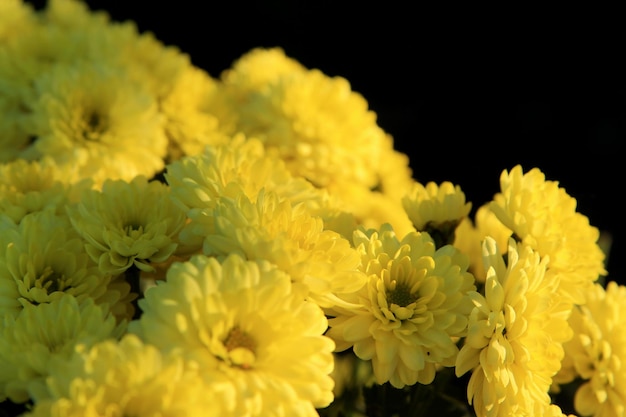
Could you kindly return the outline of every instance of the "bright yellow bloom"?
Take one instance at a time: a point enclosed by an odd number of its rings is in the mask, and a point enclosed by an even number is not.
[[[374,188],[379,183],[380,162],[377,157],[382,149],[389,146],[389,136],[376,124],[376,114],[368,109],[368,103],[361,95],[351,90],[349,82],[341,77],[330,77],[317,70],[301,69],[297,63],[290,65],[273,65],[260,70],[251,68],[263,64],[267,59],[260,59],[264,51],[255,50],[255,59],[239,58],[246,61],[246,65],[234,64],[231,71],[227,71],[228,93],[234,94],[233,105],[239,119],[235,128],[248,136],[260,138],[266,147],[277,153],[286,163],[289,170],[296,175],[303,177],[320,187],[328,187],[335,183],[348,183],[359,184],[367,188]],[[275,49],[265,53],[271,56],[283,51]],[[269,59],[273,62],[281,62],[275,56]],[[286,57],[283,62],[292,62]]]
[[[157,181],[148,181],[144,176],[139,176],[128,182],[121,180],[106,180],[102,187],[102,191],[88,190],[83,194],[80,202],[68,210],[73,226],[86,242],[86,249],[92,259],[96,262],[103,273],[112,274],[121,274],[133,265],[140,270],[150,272],[155,268],[150,264],[164,262],[175,253],[178,245],[177,236],[186,223],[185,213],[170,199],[170,190],[168,186]]]
[[[368,277],[368,283],[356,292],[340,297],[348,304],[335,307],[328,314],[333,317],[329,321],[330,328],[328,335],[336,341],[338,352],[353,347],[354,353],[363,360],[371,360],[376,382],[380,384],[387,382],[398,388],[418,383],[427,384],[432,383],[438,366],[453,367],[458,350],[455,337],[463,336],[467,330],[467,316],[472,306],[467,292],[475,289],[473,278],[466,270],[468,265],[467,258],[450,245],[435,250],[434,242],[427,233],[411,232],[399,241],[390,225],[384,225],[379,231],[360,228],[354,235],[354,244],[361,255],[361,269]]]
[[[127,323],[116,324],[115,318],[105,310],[96,305],[90,298],[80,302],[73,296],[66,293],[50,302],[36,305],[26,304],[18,316],[4,315],[4,319],[0,326],[0,399],[8,398],[15,403],[21,403],[33,399],[47,398],[49,394],[45,386],[45,380],[50,373],[50,363],[56,359],[63,361],[69,358],[76,345],[83,344],[88,346],[111,337],[119,337],[125,329]]]
[[[28,31],[31,26],[35,24],[35,14],[32,5],[22,0],[2,0],[0,3],[0,48],[5,44],[22,35]]]
[[[83,241],[73,229],[68,219],[49,210],[26,215],[18,226],[4,231],[0,237],[0,315],[17,315],[25,306],[47,303],[62,297],[66,293],[72,295],[81,302],[92,298],[97,304],[112,310],[121,318],[125,315],[127,299],[130,289],[129,285],[100,272],[85,250]]]
[[[560,368],[563,355],[562,343],[569,339],[572,333],[566,321],[570,306],[560,298],[554,295],[559,283],[559,276],[546,267],[549,263],[547,258],[542,258],[528,246],[517,244],[510,238],[506,264],[494,239],[487,237],[483,245],[483,254],[487,273],[484,295],[477,292],[470,293],[475,307],[469,316],[468,333],[456,362],[456,375],[460,376],[472,370],[467,390],[468,399],[478,417],[534,415],[532,411],[551,403],[548,393],[553,377]]]
[[[165,352],[180,350],[187,357],[199,362],[203,374],[214,379],[216,375],[229,379],[235,388],[236,394],[234,416],[318,416],[314,407],[326,407],[333,399],[333,382],[329,375],[333,368],[333,341],[323,335],[327,328],[327,321],[321,308],[314,303],[304,300],[298,292],[293,290],[289,276],[266,261],[247,261],[237,255],[230,255],[220,260],[197,254],[187,262],[173,264],[168,271],[166,280],[147,290],[139,304],[144,313],[129,325],[129,330]]]
[[[205,236],[203,250],[204,254],[212,256],[221,256],[236,252],[249,260],[267,260],[277,265],[279,269],[288,273],[295,284],[302,287],[305,295],[324,307],[330,307],[337,302],[336,295],[354,292],[365,284],[365,276],[359,269],[359,253],[351,246],[349,241],[334,231],[324,229],[322,219],[311,215],[302,204],[294,206],[287,200],[281,201],[276,194],[262,191],[254,203],[244,196],[233,199],[221,199],[212,214],[215,229]]]
[[[33,409],[25,413],[23,417],[96,417],[109,416],[212,417],[225,416],[229,402],[234,395],[226,383],[216,380],[206,384],[200,370],[177,355],[164,355],[153,346],[142,343],[135,335],[127,334],[119,341],[109,339],[96,344],[91,347],[84,345],[77,346],[74,354],[66,361],[54,361],[50,368],[50,376],[46,382],[51,397],[37,401]]]
[[[574,337],[564,345],[565,355],[561,369],[555,378],[556,383],[565,384],[579,377],[583,382],[576,392],[574,399],[574,405],[579,415],[613,417],[623,416],[626,411],[626,334],[623,329],[626,324],[626,287],[610,280],[605,288],[597,282],[587,294],[585,304],[574,308],[570,317],[569,322],[574,332]]]
[[[203,153],[183,158],[168,165],[165,177],[172,190],[172,197],[186,212],[191,221],[190,225],[181,233],[181,240],[190,247],[201,247],[204,236],[214,232],[214,218],[213,211],[218,201],[225,198],[234,199],[243,194],[254,203],[262,189],[278,194],[280,200],[289,200],[293,205],[304,204],[312,213],[335,218],[341,208],[331,200],[325,190],[318,189],[304,179],[293,176],[286,168],[284,162],[275,155],[267,153],[259,139],[246,138],[242,135],[237,135],[228,143],[206,147]]]
[[[453,243],[455,230],[459,223],[468,216],[471,209],[471,203],[466,203],[465,196],[460,187],[444,180],[440,185],[434,182],[430,182],[425,185],[415,181],[402,200],[403,207],[416,230],[428,232],[434,239],[437,247]]]
[[[604,264],[605,255],[598,244],[599,232],[597,228],[591,226],[587,217],[576,211],[576,200],[567,194],[564,188],[559,187],[558,182],[546,180],[544,174],[536,167],[524,174],[521,166],[517,165],[510,172],[503,170],[500,180],[500,193],[496,194],[489,207],[501,222],[512,231],[517,239],[535,250],[543,257],[549,256],[550,261],[549,268],[560,274],[559,294],[575,304],[580,304],[584,302],[586,292],[591,290],[593,283],[602,275],[606,275]]]
[[[92,64],[75,64],[71,66],[56,66],[38,79],[36,85],[38,98],[33,107],[30,133],[36,138],[33,144],[23,156],[28,159],[37,159],[48,155],[60,165],[78,166],[82,177],[92,178],[95,183],[101,183],[107,178],[129,180],[139,175],[152,176],[164,168],[164,159],[168,143],[163,128],[164,119],[158,111],[156,100],[138,84],[129,79],[124,71]]]

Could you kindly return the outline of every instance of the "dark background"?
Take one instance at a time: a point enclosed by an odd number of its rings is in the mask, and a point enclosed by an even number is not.
[[[525,172],[536,166],[578,200],[578,211],[590,218],[591,224],[613,235],[613,244],[608,266],[610,279],[625,282],[623,222],[623,150],[626,109],[625,68],[620,62],[625,52],[626,32],[616,10],[566,6],[549,10],[544,6],[500,5],[463,6],[446,4],[425,7],[417,3],[383,2],[370,5],[346,2],[312,1],[207,2],[193,1],[156,2],[88,0],[91,9],[106,10],[115,21],[134,20],[141,31],[151,31],[166,45],[176,46],[191,57],[192,62],[216,77],[240,56],[255,47],[281,46],[287,54],[310,68],[317,68],[331,76],[341,76],[349,80],[353,90],[362,94],[378,117],[379,125],[394,137],[396,148],[409,155],[415,178],[423,182],[448,180],[459,185],[476,208],[499,190],[499,173],[521,163]]]

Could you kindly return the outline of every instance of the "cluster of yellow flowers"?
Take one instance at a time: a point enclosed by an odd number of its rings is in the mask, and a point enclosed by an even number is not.
[[[577,201],[535,167],[525,172],[519,165],[503,172],[494,199],[473,210],[458,184],[421,182],[413,177],[408,156],[395,149],[392,137],[379,126],[364,97],[352,90],[347,80],[305,67],[278,48],[249,50],[217,77],[197,68],[180,49],[163,45],[152,33],[140,33],[132,22],[116,22],[76,0],[52,0],[40,11],[21,0],[0,0],[0,406],[27,417],[44,416],[309,416],[422,415],[432,408],[432,396],[457,407],[447,415],[504,416],[625,416],[626,407],[626,335],[619,330],[626,322],[626,288],[607,280],[599,232],[576,208]],[[571,405],[559,402],[566,390],[572,390]],[[450,386],[462,386],[463,394],[455,397]],[[397,403],[383,402],[384,395],[402,399]]]

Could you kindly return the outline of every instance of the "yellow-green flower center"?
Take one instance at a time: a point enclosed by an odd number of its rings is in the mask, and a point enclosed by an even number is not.
[[[98,141],[100,137],[108,128],[108,122],[107,118],[101,115],[94,111],[90,113],[84,118],[83,123],[82,132],[84,140],[93,141]]]
[[[63,276],[56,273],[48,266],[43,271],[40,276],[35,279],[33,287],[45,289],[48,294],[58,291],[62,291],[69,287],[67,281]]]
[[[387,292],[387,301],[389,305],[395,304],[401,307],[405,307],[412,303],[416,301],[418,297],[410,291],[410,287],[406,284],[396,284],[394,288]]]

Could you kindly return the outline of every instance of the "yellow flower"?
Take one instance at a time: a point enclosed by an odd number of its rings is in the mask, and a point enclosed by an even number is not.
[[[206,147],[203,153],[183,158],[168,165],[165,173],[165,177],[172,190],[172,196],[178,205],[184,209],[192,222],[181,234],[181,240],[190,247],[201,246],[203,237],[214,232],[214,218],[212,212],[220,199],[228,198],[233,199],[245,194],[253,203],[262,189],[276,193],[281,200],[287,200],[294,204],[303,204],[314,213],[323,216],[335,216],[340,209],[329,197],[325,191],[316,188],[306,180],[293,176],[286,168],[284,162],[275,155],[268,154],[259,140],[254,138],[247,139],[242,135],[236,135],[229,143],[210,146]]]
[[[30,27],[34,24],[35,18],[35,14],[32,5],[22,0],[4,0],[0,2],[0,46],[1,46],[26,33]]]
[[[521,166],[517,165],[509,172],[504,170],[500,178],[500,193],[496,194],[489,207],[501,222],[512,231],[517,239],[535,250],[543,257],[549,256],[550,262],[548,267],[559,273],[561,282],[558,293],[576,305],[584,302],[586,292],[591,290],[594,281],[607,273],[604,267],[605,255],[598,244],[599,232],[597,228],[591,226],[587,217],[576,211],[576,200],[570,196],[554,181],[547,181],[544,174],[536,167],[524,174]]]
[[[103,273],[114,274],[121,274],[133,265],[140,270],[150,272],[155,268],[150,264],[164,262],[175,253],[178,245],[177,236],[186,223],[184,212],[171,201],[169,187],[157,181],[148,181],[144,176],[139,176],[128,182],[121,180],[106,180],[102,187],[102,191],[87,190],[78,204],[68,209],[73,226],[86,242],[86,249],[92,259],[96,262]]]
[[[65,215],[65,206],[77,201],[81,190],[88,188],[90,184],[89,180],[77,181],[76,172],[69,167],[60,168],[50,158],[45,158],[39,161],[29,161],[18,159],[0,166],[0,214],[10,217],[13,222],[18,223],[27,214],[49,209],[60,215]]]
[[[319,306],[303,299],[298,292],[293,291],[289,276],[266,261],[246,261],[238,255],[230,255],[220,260],[197,254],[187,262],[173,264],[168,271],[167,278],[148,290],[139,304],[144,313],[129,325],[129,331],[140,336],[143,340],[156,346],[164,352],[180,351],[188,358],[199,362],[202,374],[212,378],[218,375],[231,381],[236,392],[234,416],[262,416],[266,415],[287,416],[318,416],[314,407],[326,407],[333,399],[333,382],[329,375],[333,368],[333,341],[323,335],[327,328],[327,320]]]
[[[4,315],[4,320],[0,326],[0,399],[8,398],[15,403],[22,403],[32,399],[46,398],[49,394],[45,386],[45,380],[50,373],[50,364],[55,358],[63,361],[69,358],[77,344],[91,345],[99,341],[112,337],[119,337],[125,329],[126,323],[116,324],[115,318],[105,310],[96,305],[90,298],[80,303],[73,295],[64,294],[48,303],[35,305],[27,304],[18,316]]]
[[[37,213],[32,213],[23,218],[20,224],[3,232],[0,239],[0,315],[17,315],[25,306],[47,303],[62,297],[66,293],[74,296],[81,302],[91,298],[99,305],[115,311],[119,318],[125,315],[127,299],[130,289],[129,285],[115,280],[109,275],[101,273],[85,251],[84,244],[80,237],[73,229],[68,219],[48,210]]]
[[[485,283],[485,294],[470,293],[474,306],[469,318],[468,333],[457,359],[455,373],[460,376],[471,370],[471,375],[467,389],[468,401],[472,404],[478,417],[533,415],[533,410],[551,402],[548,393],[553,377],[560,368],[563,355],[562,343],[571,337],[571,328],[567,325],[568,305],[559,297],[555,297],[559,276],[547,269],[548,259],[542,258],[528,246],[518,246],[512,238],[509,242],[506,264],[494,240],[488,236],[483,243],[483,253],[487,275]]]
[[[201,153],[206,145],[211,145],[226,142],[229,138],[222,130],[222,122],[218,117],[215,101],[219,95],[218,88],[218,82],[207,73],[199,68],[189,65],[181,74],[173,85],[172,90],[161,102],[161,110],[166,119],[165,130],[169,140],[168,161],[174,161],[186,155],[193,155]]]
[[[240,65],[236,62],[231,71],[227,71],[227,93],[235,95],[232,104],[239,117],[235,129],[263,141],[265,147],[275,152],[285,161],[290,172],[303,177],[320,187],[328,187],[335,183],[354,183],[371,189],[379,183],[380,162],[377,157],[381,150],[390,146],[389,135],[376,124],[376,113],[369,110],[367,101],[359,94],[353,91],[348,81],[341,77],[330,77],[317,70],[302,69],[299,64],[291,62],[288,58],[280,59],[275,57],[283,51],[274,49],[265,53],[273,56],[267,59],[278,65],[271,65],[262,70],[255,70],[266,60],[261,57],[263,51],[256,50],[254,59],[243,58],[248,65]]]
[[[340,297],[348,304],[335,307],[328,314],[332,317],[329,321],[330,328],[328,335],[336,341],[338,352],[353,347],[354,353],[363,360],[371,360],[377,384],[390,382],[393,387],[400,388],[417,383],[428,384],[433,381],[438,366],[453,366],[458,351],[455,338],[464,335],[467,330],[467,316],[471,308],[471,303],[467,293],[475,289],[472,276],[467,272],[468,260],[449,244],[436,250],[433,242],[427,233],[411,232],[399,241],[390,225],[384,225],[379,231],[360,228],[354,233],[354,244],[361,255],[361,268],[368,277],[368,283],[356,292]]]
[[[574,399],[574,405],[578,413],[585,416],[619,416],[624,415],[626,404],[626,335],[623,330],[626,323],[626,313],[623,308],[626,304],[626,287],[610,280],[605,288],[597,282],[586,295],[586,304],[574,308],[570,317],[569,322],[574,332],[574,337],[564,345],[565,355],[561,369],[555,378],[556,383],[564,384],[579,378],[584,382],[578,387]]]
[[[32,410],[23,413],[23,417],[82,417],[123,416],[200,417],[225,416],[229,400],[234,396],[226,383],[216,380],[206,384],[199,369],[192,364],[184,362],[180,355],[164,355],[155,347],[141,342],[135,335],[127,334],[119,342],[111,339],[90,346],[79,345],[72,356],[64,361],[54,361],[50,367],[50,376],[47,381],[50,397],[38,400]]]
[[[428,232],[433,238],[437,247],[453,243],[455,230],[460,222],[467,217],[471,209],[471,203],[466,203],[465,196],[460,187],[444,180],[439,186],[434,182],[430,182],[425,185],[415,181],[402,200],[403,207],[416,230]]]
[[[60,165],[79,166],[81,177],[92,178],[98,185],[108,178],[129,180],[139,175],[152,176],[164,168],[164,159],[167,148],[167,140],[163,127],[163,117],[159,112],[154,97],[146,92],[141,85],[131,80],[125,71],[92,63],[77,63],[71,66],[59,65],[42,75],[36,83],[38,99],[33,105],[29,132],[35,137],[34,143],[24,153],[24,158],[33,159],[49,156]]]
[[[351,246],[349,241],[334,231],[324,229],[322,219],[311,215],[303,205],[293,205],[287,200],[280,200],[277,194],[261,190],[255,203],[243,195],[235,199],[221,199],[211,215],[214,220],[214,230],[205,235],[203,253],[210,256],[222,256],[231,253],[238,253],[247,259],[256,260],[267,260],[277,265],[279,269],[288,273],[295,284],[303,287],[304,295],[317,302],[320,306],[329,307],[336,303],[338,294],[354,292],[365,284],[365,275],[359,271],[359,253]]]

